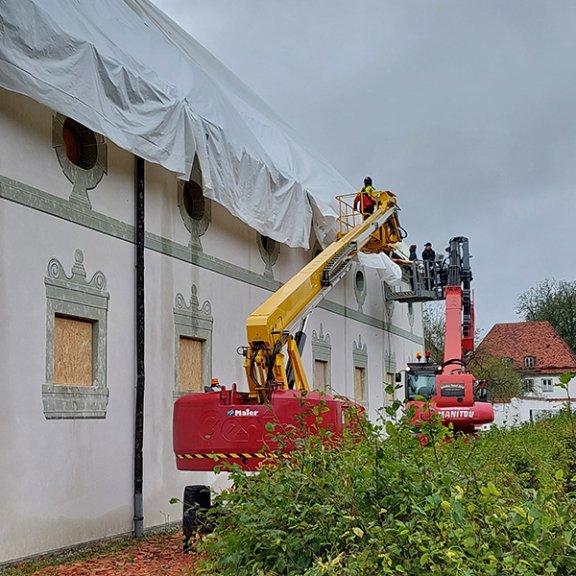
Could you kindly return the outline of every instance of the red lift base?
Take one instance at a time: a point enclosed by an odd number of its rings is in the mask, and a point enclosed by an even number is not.
[[[356,406],[352,401],[316,392],[303,393],[295,390],[279,390],[272,392],[270,404],[252,404],[247,393],[237,392],[233,384],[231,391],[224,388],[218,391],[186,395],[177,400],[174,407],[173,428],[173,444],[178,470],[209,471],[224,463],[237,464],[247,470],[255,470],[266,460],[289,458],[292,448],[289,434],[300,431],[305,434],[317,433],[320,429],[330,431],[336,436],[340,435],[347,425],[349,409]],[[269,431],[269,423],[275,425],[273,431]],[[278,436],[284,436],[280,446]]]

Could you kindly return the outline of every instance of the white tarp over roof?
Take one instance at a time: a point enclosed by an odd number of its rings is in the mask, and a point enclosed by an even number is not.
[[[335,229],[334,195],[353,192],[349,183],[328,163],[302,146],[291,129],[236,77],[192,38],[147,0],[0,0],[0,86],[26,95],[54,110],[73,118],[127,150],[188,178],[196,154],[202,170],[205,195],[221,204],[260,233],[291,246],[308,247],[311,224],[323,245],[332,240]]]

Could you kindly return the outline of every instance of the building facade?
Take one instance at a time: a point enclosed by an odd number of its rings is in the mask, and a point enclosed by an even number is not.
[[[65,115],[20,94],[0,88],[0,436],[0,564],[89,541],[132,532],[134,520],[135,415],[137,368],[135,156]],[[201,392],[214,376],[222,383],[246,389],[243,360],[236,350],[245,343],[245,319],[257,306],[313,257],[320,245],[313,241],[310,249],[290,248],[262,235],[203,194],[203,175],[196,161],[187,182],[156,163],[145,162],[144,271],[144,355],[143,510],[146,529],[179,520],[181,511],[168,502],[190,484],[218,484],[219,479],[208,473],[177,472],[171,442],[172,407],[176,398],[188,392]],[[302,358],[314,388],[331,389],[362,402],[373,419],[387,400],[385,387],[406,362],[412,361],[423,346],[421,307],[385,301],[383,287],[376,271],[357,265],[313,313],[308,324],[308,343]]]

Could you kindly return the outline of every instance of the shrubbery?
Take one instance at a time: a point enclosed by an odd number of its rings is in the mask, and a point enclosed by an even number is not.
[[[220,494],[216,530],[199,545],[203,555],[201,573],[224,576],[250,575],[361,576],[394,574],[458,576],[576,574],[576,441],[568,412],[558,417],[510,430],[494,429],[475,439],[447,438],[450,432],[434,421],[422,431],[431,440],[425,447],[406,422],[386,423],[386,436],[381,429],[364,422],[363,441],[350,433],[336,446],[329,446],[325,436],[297,439],[301,446],[292,459],[264,467],[257,475],[233,470],[234,489]]]

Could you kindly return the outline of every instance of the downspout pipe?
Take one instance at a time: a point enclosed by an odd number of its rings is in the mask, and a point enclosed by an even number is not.
[[[144,412],[145,370],[145,311],[144,288],[144,254],[145,232],[144,221],[145,211],[144,207],[145,191],[145,166],[143,158],[135,157],[135,223],[136,267],[135,290],[136,320],[136,371],[134,449],[134,500],[133,504],[134,514],[134,536],[140,539],[143,535],[143,446]]]

